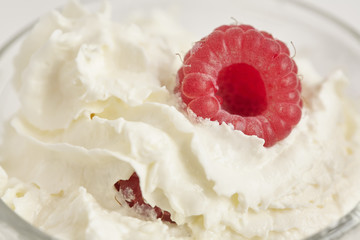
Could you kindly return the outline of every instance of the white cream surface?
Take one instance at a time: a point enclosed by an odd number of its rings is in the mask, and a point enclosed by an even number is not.
[[[0,196],[7,205],[36,227],[60,239],[199,239],[300,239],[321,229],[347,213],[360,199],[357,189],[360,184],[360,117],[342,94],[348,80],[340,70],[325,79],[321,78],[306,61],[297,60],[302,80],[304,105],[302,119],[287,138],[270,148],[263,148],[263,140],[253,136],[247,136],[227,125],[209,121],[192,121],[182,109],[174,92],[177,71],[181,63],[176,53],[184,54],[191,46],[193,39],[172,19],[161,12],[126,23],[112,22],[108,5],[98,12],[90,12],[75,2],[70,2],[62,12],[54,11],[41,19],[27,37],[15,62],[16,70],[14,81],[21,104],[20,109],[7,125],[3,144],[0,148]],[[142,192],[147,202],[170,212],[177,225],[140,219],[128,208],[120,206],[115,199],[117,193],[113,185],[120,179],[126,179],[135,171],[139,175]]]

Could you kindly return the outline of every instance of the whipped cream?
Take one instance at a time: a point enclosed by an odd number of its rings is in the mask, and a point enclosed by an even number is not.
[[[228,125],[206,120],[195,122],[184,113],[174,92],[177,68],[182,64],[176,53],[183,55],[195,40],[170,17],[161,12],[137,18],[129,23],[112,22],[108,5],[98,12],[91,12],[75,2],[70,2],[61,12],[55,11],[42,18],[28,35],[15,61],[16,71],[14,83],[22,106],[7,125],[0,151],[0,195],[3,201],[18,214],[38,228],[60,239],[252,239],[299,239],[320,230],[351,210],[360,198],[360,194],[355,190],[360,183],[360,117],[342,93],[347,81],[342,71],[336,71],[327,78],[320,77],[305,60],[297,59],[302,81],[304,105],[302,119],[287,138],[270,148],[263,148],[263,140],[253,136],[248,136]],[[137,217],[128,209],[119,205],[115,198],[117,194],[113,184],[120,179],[127,179],[134,171],[138,174],[143,195],[148,203],[170,212],[177,225],[169,225],[158,220],[148,221]]]

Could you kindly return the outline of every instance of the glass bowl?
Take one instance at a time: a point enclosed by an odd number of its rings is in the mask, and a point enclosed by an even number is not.
[[[287,43],[292,43],[295,48],[290,50],[297,57],[305,57],[310,61],[322,76],[326,76],[334,70],[341,68],[350,79],[350,85],[346,92],[355,100],[360,100],[360,82],[358,78],[360,74],[360,34],[339,20],[326,13],[315,8],[304,4],[300,1],[284,0],[260,0],[256,1],[236,0],[211,1],[207,0],[180,0],[172,1],[164,0],[138,1],[128,0],[118,1],[114,0],[109,2],[113,5],[113,18],[117,21],[123,21],[132,11],[156,8],[162,8],[174,12],[178,19],[188,31],[194,33],[199,38],[207,34],[216,27],[223,24],[230,24],[235,22],[251,24],[257,28],[273,33],[275,37]],[[19,107],[15,92],[10,82],[14,71],[12,61],[18,50],[21,43],[29,28],[23,30],[0,49],[0,137],[3,133],[3,125]],[[4,203],[0,200],[0,238],[13,239],[53,239],[24,221],[8,208]],[[349,239],[351,232],[360,222],[360,206],[354,206],[354,210],[326,229],[308,238],[309,239]],[[91,8],[98,8],[98,1],[83,1]],[[4,140],[0,138],[0,144]]]

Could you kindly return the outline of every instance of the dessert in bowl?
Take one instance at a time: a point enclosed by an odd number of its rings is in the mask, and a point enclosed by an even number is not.
[[[263,1],[261,5],[238,1],[215,2],[187,1],[172,3],[161,1],[137,3],[114,1],[93,12],[73,1],[60,11],[54,11],[42,18],[24,38],[15,59],[11,82],[3,93],[4,113],[1,148],[1,199],[14,211],[36,227],[54,237],[62,239],[268,239],[301,239],[312,235],[337,221],[355,207],[360,198],[356,190],[359,182],[359,113],[347,96],[358,97],[355,80],[359,73],[354,64],[359,58],[359,43],[347,31],[325,18],[288,1]],[[245,115],[229,104],[230,89],[219,93],[229,85],[233,88],[246,87],[246,91],[266,99]],[[251,78],[260,73],[260,83],[252,90],[246,79],[240,84],[232,85],[216,77],[241,72],[244,65]],[[272,116],[265,114],[270,105],[278,115]],[[264,52],[271,56],[261,61],[255,61],[264,56]],[[348,37],[334,38],[339,32]],[[211,96],[212,102],[199,100]],[[291,119],[290,124],[282,123],[283,119]],[[282,81],[289,74],[293,80]],[[225,71],[229,66],[234,66],[235,70]],[[269,92],[271,84],[277,91]],[[293,105],[281,109],[284,103]],[[234,90],[238,96],[244,94]]]

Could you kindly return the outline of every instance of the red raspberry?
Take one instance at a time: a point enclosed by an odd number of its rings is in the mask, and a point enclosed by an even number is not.
[[[248,135],[255,135],[265,140],[264,147],[269,147],[288,136],[293,128],[299,121],[301,117],[302,101],[300,96],[301,87],[297,72],[297,66],[289,55],[289,50],[284,43],[273,38],[271,34],[257,30],[248,25],[224,25],[215,29],[212,33],[195,44],[193,48],[186,54],[183,66],[178,70],[176,91],[180,92],[183,101],[197,116],[215,121],[228,123],[233,125],[235,129],[243,132]]]
[[[114,184],[114,188],[122,194],[123,198],[127,204],[131,208],[135,208],[140,213],[148,216],[143,217],[149,217],[149,215],[154,215],[163,221],[171,223],[176,223],[171,220],[171,215],[168,211],[164,211],[160,208],[156,206],[152,207],[150,204],[146,203],[142,195],[141,189],[139,183],[139,178],[135,171],[128,180],[120,180]]]

